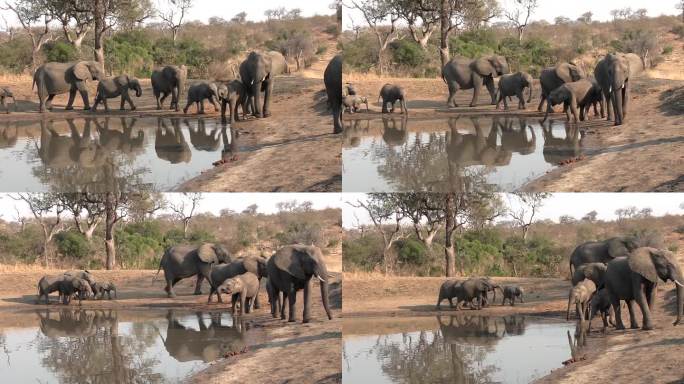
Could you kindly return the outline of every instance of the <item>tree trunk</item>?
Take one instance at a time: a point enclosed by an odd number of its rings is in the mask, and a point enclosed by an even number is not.
[[[441,0],[440,11],[440,57],[442,69],[449,60],[448,33],[449,35],[449,23],[450,23],[448,15],[448,0]]]
[[[176,44],[177,39],[178,31],[176,28],[172,28],[172,36],[173,46],[177,45]]]
[[[187,239],[187,233],[189,225],[189,221],[188,220],[184,220],[183,223],[183,229],[184,239]]]
[[[524,29],[523,27],[519,27],[518,30],[518,38],[520,43],[522,43],[524,31]]]
[[[446,267],[445,271],[447,277],[451,277],[455,276],[455,251],[452,236],[456,228],[454,214],[453,216],[454,204],[454,195],[448,192],[445,197],[445,216],[446,220],[445,225],[445,261]]]
[[[450,242],[449,246],[445,246],[445,252],[446,272],[446,277],[455,277],[455,248],[454,244]]]
[[[48,256],[49,250],[48,252],[49,246],[49,240],[47,236],[47,234],[44,239],[44,243],[43,254],[45,267],[48,268],[49,266],[49,254]]]
[[[393,258],[392,254],[391,245],[393,243],[391,243],[385,247],[383,251],[383,255],[385,272],[386,275],[391,275],[393,274],[394,266]]]
[[[96,225],[92,225],[94,226],[89,226],[83,233],[87,241],[90,242],[92,241],[93,234],[96,228]]]
[[[116,208],[113,193],[107,191],[105,199],[105,236],[106,258],[106,270],[113,270],[116,263],[116,252],[114,238],[114,228],[116,221]]]

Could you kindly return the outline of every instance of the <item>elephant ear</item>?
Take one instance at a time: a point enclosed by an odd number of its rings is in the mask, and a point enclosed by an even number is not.
[[[281,249],[277,254],[273,256],[275,264],[280,270],[286,271],[293,276],[301,280],[306,279],[306,275],[302,265],[302,259],[309,256],[303,246],[296,245]],[[287,252],[291,253],[290,255],[282,254]]]
[[[206,263],[217,263],[218,259],[216,253],[214,249],[214,244],[209,243],[205,243],[198,247],[197,252],[198,256],[200,260]]]
[[[79,62],[75,64],[74,63],[73,70],[74,76],[78,79],[82,81],[84,81],[90,78],[91,74],[89,69],[86,63],[84,62]]]
[[[163,68],[162,73],[165,79],[169,80],[167,81],[171,81],[176,77],[176,73],[177,69],[174,67],[167,66]]]
[[[496,71],[488,58],[481,58],[473,61],[473,68],[479,75],[485,76],[496,75]]]
[[[626,256],[630,253],[628,248],[625,245],[623,240],[619,238],[613,238],[608,240],[608,254],[613,258],[621,256]]]
[[[639,274],[648,280],[656,284],[658,280],[658,276],[652,257],[652,253],[660,251],[652,248],[644,247],[636,250],[629,255],[628,259],[628,263],[631,270]]]

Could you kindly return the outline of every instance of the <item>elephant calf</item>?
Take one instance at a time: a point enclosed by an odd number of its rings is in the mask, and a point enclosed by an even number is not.
[[[387,83],[381,89],[379,94],[378,101],[382,98],[382,113],[394,112],[395,107],[394,106],[397,101],[399,100],[402,113],[408,113],[406,105],[406,93],[403,87]],[[387,109],[388,104],[392,104],[390,110]]]
[[[111,293],[114,292],[114,297],[117,298],[117,291],[116,286],[112,283],[108,281],[97,281],[92,284],[91,287],[94,295],[96,298],[99,294],[99,299],[103,298],[105,293],[107,293],[109,299],[112,299]]]
[[[508,110],[508,105],[506,97],[517,96],[519,103],[518,109],[526,109],[525,100],[523,92],[526,87],[529,91],[529,95],[527,101],[527,103],[531,102],[533,88],[532,90],[533,80],[532,76],[525,72],[518,72],[514,74],[503,75],[499,81],[498,86],[498,100],[496,104],[496,109],[499,109],[499,106],[502,100],[504,104],[504,110]]]
[[[228,279],[216,288],[219,298],[221,293],[232,294],[232,309],[231,307],[232,314],[235,314],[236,305],[239,299],[240,306],[239,315],[251,313],[251,307],[252,303],[257,297],[259,290],[259,280],[256,275],[250,272],[247,272],[238,276]]]
[[[600,101],[600,90],[597,84],[588,79],[581,79],[581,80],[564,84],[552,91],[547,99],[547,109],[543,121],[546,121],[548,115],[552,110],[552,106],[563,103],[566,116],[568,121],[570,121],[570,111],[572,113],[575,124],[578,120],[577,108],[580,107],[580,120],[584,122],[586,107],[592,105],[597,101],[597,96]]]
[[[63,304],[68,305],[74,296],[78,298],[80,306],[82,298],[93,297],[93,292],[90,283],[84,279],[76,277],[70,277],[66,276],[59,284],[58,289],[63,300]]]
[[[603,331],[604,333],[609,324],[614,326],[614,312],[612,309],[609,291],[605,288],[599,290],[594,296],[591,301],[589,315],[588,331],[591,332],[591,323],[596,314],[600,313],[603,323]]]
[[[107,78],[100,81],[97,88],[97,94],[91,111],[95,112],[99,103],[104,103],[105,111],[109,111],[107,99],[121,97],[120,110],[125,110],[125,104],[127,101],[132,111],[136,110],[136,107],[130,97],[129,91],[134,89],[136,97],[142,97],[142,91],[140,83],[138,79],[124,75]]]
[[[358,110],[362,104],[365,104],[367,112],[369,109],[367,97],[361,96],[351,95],[347,95],[349,96],[344,96],[342,102],[344,107],[346,111],[352,114]]]
[[[9,108],[6,104],[5,100],[11,98],[13,102],[15,111],[15,113],[17,109],[16,104],[16,100],[13,95],[12,91],[9,88],[5,87],[0,87],[0,103],[5,109],[7,114],[11,113],[10,112]]]
[[[217,102],[218,96],[218,87],[216,83],[203,81],[194,84],[188,88],[187,103],[183,111],[186,115],[189,108],[193,103],[196,104],[197,114],[204,114],[204,100],[208,100],[214,105],[215,112],[220,111]]]
[[[353,85],[353,84],[348,82],[346,85],[347,95],[351,96],[355,96],[357,94],[355,89]]]
[[[230,124],[234,123],[236,120],[240,120],[240,116],[238,114],[238,106],[242,107],[243,120],[245,116],[247,107],[246,92],[243,83],[239,80],[233,80],[225,84],[218,84],[217,91],[218,98],[221,102],[221,116],[223,120],[226,120],[226,107],[228,104],[230,116]]]
[[[512,307],[515,305],[515,300],[517,297],[520,301],[520,303],[524,303],[523,295],[525,291],[521,287],[514,285],[507,285],[503,287],[503,297],[502,306],[505,305],[506,300],[508,299]]]
[[[574,303],[576,307],[576,313],[583,330],[584,320],[588,318],[589,307],[588,305],[596,291],[596,286],[594,282],[588,279],[584,279],[570,290],[567,309],[566,320],[569,320],[571,303]]]

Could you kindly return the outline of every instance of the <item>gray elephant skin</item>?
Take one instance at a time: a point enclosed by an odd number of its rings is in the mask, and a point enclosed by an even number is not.
[[[505,110],[508,110],[508,104],[506,98],[510,96],[516,96],[519,101],[518,109],[526,109],[525,102],[530,103],[532,98],[533,88],[533,79],[531,75],[525,72],[516,72],[518,73],[504,75],[499,79],[498,88],[498,99],[496,105],[496,109],[499,109],[499,105],[503,101]],[[527,88],[529,91],[529,95],[527,101],[525,100],[523,91]]]
[[[466,302],[472,304],[472,299],[476,300],[474,309],[480,309],[487,304],[487,292],[492,291],[500,287],[487,278],[475,277],[477,278],[469,278],[462,283]],[[494,294],[494,301],[495,299],[495,292]]]
[[[165,119],[160,117],[158,121],[155,137],[155,151],[158,157],[167,161],[173,164],[177,164],[183,162],[190,162],[192,153],[180,126],[180,119],[171,119],[171,123],[172,127],[169,127]]]
[[[639,243],[636,238],[628,237],[615,237],[600,241],[594,241],[586,242],[577,246],[571,255],[569,262],[571,277],[575,270],[581,265],[594,262],[598,262],[606,264],[610,261],[617,257],[623,256],[627,256],[630,252],[639,247]]]
[[[603,323],[603,331],[604,333],[609,325],[615,325],[614,319],[615,317],[612,307],[609,293],[607,289],[603,288],[604,289],[599,289],[592,299],[590,304],[589,317],[588,332],[591,332],[591,324],[594,317],[598,314],[600,315]]]
[[[125,110],[125,104],[127,101],[132,111],[137,109],[136,108],[128,92],[134,89],[136,97],[142,97],[142,89],[138,79],[127,75],[122,75],[120,76],[107,78],[100,81],[97,88],[97,93],[92,110],[95,112],[99,103],[103,103],[106,111],[109,111],[107,99],[121,97],[120,110]]]
[[[252,51],[239,67],[240,78],[245,87],[247,99],[247,102],[252,104],[253,108],[253,115],[259,118],[270,116],[270,101],[274,86],[274,77],[283,73],[286,67],[284,57],[280,53],[272,51],[264,53]],[[261,92],[264,92],[263,105],[261,99]]]
[[[114,294],[114,298],[117,299],[117,290],[116,286],[112,282],[106,281],[95,281],[91,286],[93,293],[94,297],[100,299],[104,298],[105,292],[108,296],[108,299],[111,300],[112,298],[112,291]]]
[[[8,115],[10,112],[9,108],[6,103],[6,100],[11,98],[12,99],[15,111],[16,113],[17,109],[16,100],[12,92],[9,88],[5,87],[0,87],[0,103],[5,110]]]
[[[586,279],[571,288],[569,295],[566,317],[566,320],[569,320],[571,305],[575,304],[575,309],[580,325],[581,330],[585,330],[585,322],[589,317],[589,306],[590,302],[597,291],[596,286],[593,281]]]
[[[63,273],[62,275],[50,276],[42,276],[37,285],[38,285],[38,295],[36,303],[39,303],[41,297],[45,296],[45,304],[49,304],[49,293],[55,292],[59,290],[59,284],[66,278]],[[61,301],[61,292],[59,297]]]
[[[585,77],[585,73],[578,66],[573,63],[560,63],[555,66],[543,69],[540,75],[541,96],[539,105],[537,109],[541,112],[543,106],[551,92],[566,83],[577,81]]]
[[[614,115],[614,125],[621,125],[626,116],[629,102],[631,84],[630,80],[644,69],[642,62],[638,55],[632,54],[619,54],[609,54],[597,63],[594,72],[595,77],[599,84],[603,92],[604,97],[607,103],[607,120],[611,120]]]
[[[212,265],[229,261],[230,257],[227,251],[223,246],[211,243],[205,243],[199,246],[185,245],[173,246],[166,251],[161,259],[157,275],[163,268],[166,282],[165,290],[169,297],[176,297],[173,286],[182,279],[191,277],[197,275],[197,280],[194,294],[197,295],[201,294],[201,283],[205,277],[211,283],[211,269]]]
[[[572,285],[575,286],[586,278],[594,282],[597,288],[600,289],[604,287],[605,281],[605,273],[607,268],[606,264],[599,262],[594,262],[581,265],[575,270],[572,276],[571,281]]]
[[[381,99],[382,101],[382,113],[393,113],[395,108],[395,103],[398,101],[400,104],[401,113],[407,114],[408,112],[406,105],[406,93],[403,87],[397,85],[386,83],[381,89],[379,94],[378,101]],[[390,105],[390,109],[388,111],[388,105]]]
[[[324,72],[324,82],[329,103],[332,111],[334,134],[343,133],[342,122],[342,68],[343,60],[341,55],[337,55],[329,62]]]
[[[461,57],[455,57],[446,64],[442,69],[442,78],[448,86],[449,94],[447,101],[447,107],[458,107],[455,98],[456,94],[459,89],[473,89],[473,96],[470,106],[473,107],[477,105],[478,97],[483,85],[486,87],[491,97],[491,105],[496,104],[496,95],[493,78],[509,73],[510,71],[506,58],[502,56],[493,55],[473,60]]]
[[[58,283],[58,289],[63,301],[63,304],[68,305],[73,297],[77,298],[80,306],[83,298],[93,297],[93,292],[90,283],[84,279],[65,275],[65,278]]]
[[[441,302],[445,299],[449,301],[450,309],[455,307],[458,311],[460,302],[465,300],[465,296],[461,282],[457,280],[446,280],[440,287],[436,308],[439,310],[441,309]],[[456,306],[454,306],[453,299],[456,298]]]
[[[234,316],[236,313],[235,308],[238,303],[240,304],[239,315],[248,314],[251,312],[252,303],[257,299],[259,291],[260,282],[256,275],[250,272],[247,272],[240,275],[227,279],[216,288],[218,297],[223,293],[231,295],[231,312]]]
[[[192,104],[196,104],[196,114],[205,114],[204,105],[204,100],[208,100],[214,106],[215,112],[219,111],[217,100],[218,100],[218,88],[215,82],[201,81],[190,86],[187,93],[187,103],[182,112],[186,115],[189,108]]]
[[[642,247],[633,251],[629,256],[616,258],[608,263],[606,274],[606,288],[610,295],[611,303],[616,316],[616,329],[625,329],[622,321],[620,300],[626,301],[630,316],[630,325],[633,330],[639,327],[635,317],[634,305],[635,301],[639,306],[643,315],[642,329],[647,330],[654,329],[651,315],[655,302],[658,280],[668,281],[672,280],[676,286],[676,310],[677,318],[673,324],[678,325],[681,321],[684,299],[684,278],[681,268],[672,252],[648,247]]]
[[[506,300],[509,300],[511,306],[515,306],[515,299],[519,299],[521,303],[524,303],[524,291],[521,287],[512,285],[505,285],[502,290],[503,295],[502,306],[505,305]]]
[[[602,103],[601,89],[599,88],[597,83],[587,78],[573,82],[565,83],[552,91],[547,98],[547,109],[543,121],[547,120],[549,113],[553,112],[553,105],[563,104],[566,115],[568,121],[570,121],[570,114],[571,112],[575,123],[578,121],[578,107],[579,109],[579,120],[583,122],[590,106],[594,105],[597,103]]]
[[[208,299],[208,302],[211,302],[212,296],[216,294],[220,303],[222,302],[221,296],[217,291],[217,287],[228,279],[235,277],[248,272],[256,275],[260,285],[261,279],[267,277],[266,259],[258,256],[247,256],[247,257],[235,259],[225,264],[213,265],[211,271],[211,277],[212,285]],[[255,308],[260,308],[260,304],[257,297],[255,304]]]
[[[369,110],[367,97],[354,95],[348,95],[343,97],[342,103],[345,111],[351,114],[358,111],[362,104],[365,104],[367,112]]]
[[[187,80],[187,67],[184,65],[178,66],[170,65],[154,70],[151,75],[151,83],[157,106],[157,110],[161,110],[165,99],[170,95],[172,96],[170,108],[178,112],[180,108],[180,97],[184,90],[185,84]]]
[[[328,293],[329,287],[329,277],[322,253],[319,247],[296,244],[283,247],[279,250],[268,260],[267,265],[268,278],[272,285],[274,297],[278,296],[282,291],[284,301],[287,300],[289,308],[288,322],[296,322],[296,314],[296,291],[304,289],[304,301],[303,322],[308,323],[311,318],[310,314],[311,294],[311,280],[313,276],[319,280],[322,303],[328,319],[332,319],[329,303]],[[271,313],[275,314],[277,307],[272,299],[271,308]],[[281,308],[281,319],[285,319],[284,302]]]
[[[90,110],[90,105],[86,83],[87,80],[99,80],[105,77],[99,63],[92,61],[78,61],[80,62],[62,63],[51,62],[44,64],[37,68],[33,78],[33,84],[37,89],[40,104],[39,109],[41,113],[48,109],[52,109],[51,103],[54,97],[60,94],[69,93],[69,99],[65,109],[69,110],[73,109],[73,103],[77,90],[82,98],[84,106],[84,110]]]
[[[225,84],[218,84],[218,97],[221,103],[221,116],[223,121],[226,121],[226,106],[229,106],[228,110],[230,114],[230,118],[229,121],[231,124],[240,119],[238,112],[238,106],[242,107],[243,118],[246,113],[245,109],[246,107],[246,92],[243,83],[239,80],[233,80]]]

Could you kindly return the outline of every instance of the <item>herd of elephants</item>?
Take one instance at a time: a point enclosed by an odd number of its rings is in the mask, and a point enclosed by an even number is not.
[[[600,116],[614,121],[614,125],[621,125],[626,115],[630,96],[630,80],[644,70],[643,62],[638,55],[631,53],[617,53],[604,56],[597,64],[593,75],[587,75],[581,67],[571,62],[564,62],[542,70],[540,76],[541,95],[538,111],[542,112],[545,101],[547,105],[544,121],[554,106],[562,103],[569,122],[571,113],[575,122],[585,120],[592,105],[595,116],[599,114],[597,106],[600,106]],[[458,107],[455,98],[458,90],[474,89],[470,107],[476,106],[479,95],[484,85],[491,96],[491,104],[499,107],[503,100],[505,110],[508,110],[508,99],[517,95],[519,108],[524,110],[532,98],[534,78],[529,74],[522,71],[511,74],[506,57],[494,55],[474,59],[455,57],[445,64],[441,71],[442,77],[448,88],[449,94],[447,101],[447,107]],[[382,113],[394,112],[395,103],[399,102],[401,113],[408,113],[406,105],[407,92],[402,86],[388,83],[383,86],[379,93],[378,101],[382,100]],[[357,94],[353,84],[346,83],[346,94],[343,98],[344,110],[354,114],[364,103],[368,110],[368,98]],[[494,80],[500,76],[496,90]],[[529,90],[527,100],[524,95],[525,89]]]
[[[681,323],[684,300],[684,274],[673,253],[669,251],[646,246],[643,240],[633,237],[615,237],[606,240],[586,242],[577,246],[570,256],[570,269],[572,286],[569,293],[566,319],[569,319],[571,305],[575,306],[579,329],[590,331],[592,319],[598,314],[603,319],[603,331],[611,324],[617,329],[625,329],[621,315],[621,301],[625,301],[629,310],[630,326],[633,330],[639,328],[635,313],[635,303],[639,305],[642,315],[642,329],[647,330],[653,329],[652,313],[655,303],[658,281],[674,281],[676,288],[676,318],[674,325]],[[516,300],[523,302],[524,290],[516,285],[507,285],[501,286],[487,277],[473,277],[463,281],[447,280],[441,285],[438,296],[437,309],[440,309],[441,302],[447,298],[451,308],[458,310],[463,306],[468,306],[472,309],[480,309],[488,304],[488,292],[493,292],[493,300],[496,300],[496,288],[503,293],[502,306],[508,300],[511,305],[515,305]]]
[[[311,280],[315,277],[319,282],[322,305],[328,319],[332,319],[329,301],[330,277],[320,248],[313,245],[294,244],[282,247],[270,257],[254,256],[234,257],[222,245],[211,243],[204,243],[198,246],[179,245],[168,248],[161,258],[157,275],[163,269],[166,285],[164,289],[170,299],[176,297],[173,286],[183,279],[197,276],[194,294],[200,296],[202,282],[206,279],[211,287],[207,303],[211,302],[215,294],[219,303],[223,303],[222,294],[228,294],[231,298],[231,313],[236,316],[250,313],[252,309],[260,309],[259,290],[265,285],[272,315],[275,319],[280,313],[280,319],[296,322],[296,297],[297,291],[303,290],[304,309],[302,319],[303,323],[311,322]],[[45,304],[49,304],[49,295],[55,292],[59,293],[59,301],[66,305],[73,299],[78,299],[80,305],[83,299],[102,299],[106,293],[109,299],[116,296],[117,288],[112,282],[97,278],[88,270],[75,270],[52,276],[44,276],[39,280],[37,303],[44,298]],[[289,310],[287,317],[285,312],[286,306]]]

